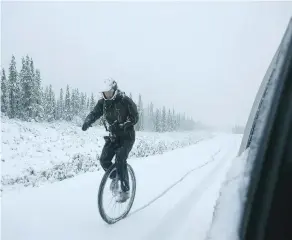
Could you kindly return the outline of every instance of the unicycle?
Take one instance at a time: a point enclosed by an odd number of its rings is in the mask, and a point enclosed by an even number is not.
[[[105,173],[102,178],[99,188],[98,193],[98,206],[99,212],[102,218],[106,223],[111,224],[115,223],[120,220],[126,217],[129,212],[130,211],[134,201],[136,192],[136,180],[134,171],[132,167],[127,163],[127,169],[129,177],[129,189],[130,187],[129,194],[130,194],[129,199],[122,203],[116,201],[117,194],[110,190],[110,184],[112,180],[108,177],[115,171],[118,172],[115,162]],[[105,139],[109,141],[115,141],[113,136],[106,136]],[[118,181],[119,188],[121,192],[121,183],[119,179]],[[116,212],[111,214],[110,212]],[[118,177],[118,174],[115,175]]]

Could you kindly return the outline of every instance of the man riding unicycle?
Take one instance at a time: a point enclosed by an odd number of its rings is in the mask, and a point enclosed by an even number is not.
[[[138,122],[139,116],[137,107],[133,100],[120,91],[115,80],[110,78],[103,81],[102,96],[98,101],[95,107],[88,115],[83,123],[82,130],[85,131],[97,120],[102,116],[104,117],[104,125],[106,130],[110,132],[110,137],[105,138],[106,141],[100,157],[100,163],[103,169],[106,171],[112,166],[112,159],[116,154],[116,159],[117,171],[115,171],[109,176],[112,180],[110,188],[114,193],[118,187],[118,181],[120,178],[121,186],[121,191],[117,200],[119,202],[125,202],[129,197],[129,178],[127,168],[127,159],[135,141],[135,132],[134,125]]]

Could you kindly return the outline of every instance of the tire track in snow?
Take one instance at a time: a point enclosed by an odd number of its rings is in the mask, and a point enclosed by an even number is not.
[[[176,204],[173,209],[166,214],[161,221],[159,225],[155,227],[153,231],[147,235],[145,239],[157,240],[172,239],[179,230],[184,224],[191,209],[198,203],[200,199],[203,195],[212,185],[212,184],[221,173],[222,175],[222,169],[227,165],[228,161],[224,163],[221,161],[229,157],[231,151],[229,150],[234,148],[235,142],[231,146],[227,148],[225,146],[225,153],[218,159],[219,161],[209,173],[206,177],[202,179],[202,181],[198,184],[196,186],[189,194]]]
[[[129,213],[128,216],[129,217],[134,214],[141,211],[146,208],[148,207],[155,202],[165,195],[168,192],[178,184],[184,180],[187,176],[193,172],[202,168],[215,161],[216,159],[215,157],[221,152],[221,148],[211,156],[211,160],[205,162],[205,163],[190,170],[179,179],[175,182],[172,184],[157,196],[150,201],[132,212]]]

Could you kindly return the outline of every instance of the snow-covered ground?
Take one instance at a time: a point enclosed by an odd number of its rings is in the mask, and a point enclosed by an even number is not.
[[[251,163],[247,161],[250,148],[248,148],[239,156],[233,159],[231,166],[228,171],[225,179],[221,187],[219,196],[216,202],[216,206],[213,215],[212,223],[208,232],[208,236],[206,240],[239,240],[239,231],[240,222],[242,215],[243,211],[243,207],[245,203],[247,191],[251,168]]]
[[[3,192],[2,197],[2,240],[32,240],[47,239],[62,240],[67,239],[74,240],[89,239],[154,240],[186,240],[190,239],[205,240],[207,233],[212,221],[214,207],[218,198],[221,185],[232,162],[237,153],[242,135],[222,134],[211,138],[207,138],[193,145],[156,155],[138,159],[132,157],[129,162],[135,170],[137,181],[137,189],[136,198],[132,209],[128,217],[113,225],[107,225],[99,215],[97,207],[97,191],[104,171],[89,172],[61,181],[51,184],[46,184],[37,188],[23,188],[16,191]],[[84,133],[80,132],[71,135],[76,137],[76,141],[82,144],[82,139],[94,139],[93,133]],[[60,150],[60,142],[53,132],[48,132],[47,139],[56,140]],[[85,149],[95,149],[96,142],[84,142]],[[72,140],[65,149],[77,150],[72,145]],[[61,157],[64,152],[60,151]]]
[[[1,181],[3,190],[14,188],[20,186],[38,186],[44,183],[58,181],[73,177],[81,173],[92,171],[100,170],[98,159],[104,144],[103,136],[107,134],[103,128],[94,127],[85,132],[79,127],[67,122],[47,123],[24,122],[16,120],[7,119],[6,117],[2,117],[1,121],[2,139],[2,155],[1,157],[2,177]],[[203,140],[212,137],[212,133],[201,131],[196,131],[192,132],[179,132],[161,133],[137,132],[136,142],[130,154],[130,158],[138,158],[150,156],[163,153],[175,149],[185,147]]]

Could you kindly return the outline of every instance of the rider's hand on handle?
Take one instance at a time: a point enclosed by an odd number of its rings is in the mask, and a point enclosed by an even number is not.
[[[131,127],[131,122],[129,121],[127,121],[125,122],[121,124],[120,123],[120,128],[124,130],[125,131],[130,125]]]

